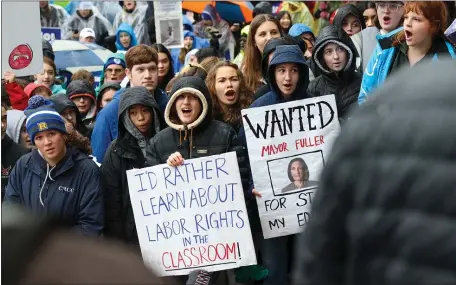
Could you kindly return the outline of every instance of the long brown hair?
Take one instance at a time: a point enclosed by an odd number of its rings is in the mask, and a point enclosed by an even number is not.
[[[255,17],[251,23],[247,40],[244,54],[244,58],[241,67],[245,76],[245,81],[247,85],[251,90],[255,91],[257,88],[262,75],[261,70],[261,62],[262,56],[258,48],[255,44],[255,34],[259,27],[264,23],[268,21],[274,22],[282,36],[282,30],[279,22],[274,16],[267,14],[260,14]]]
[[[428,20],[430,21],[430,27],[433,38],[437,36],[443,37],[448,25],[448,12],[445,4],[441,1],[415,1],[411,2],[406,2],[404,8],[404,16],[411,11],[424,16]],[[405,41],[405,32],[401,31],[394,37],[394,41],[393,45],[397,46]]]
[[[241,110],[246,108],[252,103],[254,95],[253,91],[247,86],[243,75],[237,65],[228,61],[218,61],[215,65],[210,71],[206,79],[206,85],[210,93],[212,101],[213,115],[214,119],[220,120],[231,125],[235,127],[239,126],[241,123]],[[237,75],[239,79],[239,99],[234,105],[229,107],[227,111],[223,111],[220,105],[217,95],[215,86],[216,84],[216,78],[217,72],[220,67],[230,67],[236,70]]]

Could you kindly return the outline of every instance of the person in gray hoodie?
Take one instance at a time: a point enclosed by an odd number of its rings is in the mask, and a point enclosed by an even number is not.
[[[160,109],[157,103],[145,87],[132,87],[125,90],[120,101],[118,116],[118,138],[111,143],[106,152],[101,169],[106,213],[105,212],[106,224],[104,234],[108,237],[121,240],[127,243],[138,246],[139,251],[139,245],[133,213],[130,200],[126,171],[135,168],[144,168],[146,162],[145,155],[150,139],[161,130]]]
[[[7,111],[7,128],[6,132],[9,137],[16,143],[29,150],[33,149],[33,146],[25,127],[26,116],[23,111],[13,109]]]

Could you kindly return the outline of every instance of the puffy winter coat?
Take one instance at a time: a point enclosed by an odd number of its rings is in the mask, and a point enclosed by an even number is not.
[[[49,166],[36,149],[20,158],[9,177],[9,182],[6,188],[5,203],[20,204],[34,213],[45,213],[57,216],[75,227],[80,233],[95,235],[102,234],[104,210],[101,191],[101,185],[99,168],[90,157],[71,147],[67,146],[67,151],[62,161],[53,168],[49,168]]]
[[[336,142],[323,172],[319,190],[314,200],[312,215],[304,233],[299,236],[296,245],[295,284],[318,285],[367,285],[380,284],[384,285],[411,284],[417,285],[442,284],[456,284],[456,197],[455,193],[456,169],[455,143],[456,139],[456,99],[454,95],[456,67],[454,62],[432,62],[397,74],[383,85],[370,102],[366,102],[347,124]]]
[[[165,111],[165,119],[169,127],[163,130],[152,139],[151,145],[147,152],[147,159],[148,165],[152,166],[166,163],[169,156],[176,151],[180,152],[184,159],[198,158],[235,151],[238,157],[241,171],[242,169],[241,178],[247,179],[246,167],[242,164],[246,161],[246,154],[241,146],[239,145],[237,135],[234,129],[228,124],[212,119],[212,101],[208,90],[204,82],[201,78],[192,76],[180,78],[173,84],[172,95]],[[187,92],[197,95],[202,105],[202,113],[195,122],[185,126],[176,122],[173,117],[171,110],[175,104],[177,98]]]
[[[124,120],[130,120],[128,117],[128,109],[133,105],[138,104],[146,106],[151,109],[153,116],[153,122],[151,136],[159,132],[161,128],[161,123],[159,117],[161,116],[159,107],[155,100],[144,87],[134,87],[126,90],[120,101],[118,119],[120,123],[118,125],[118,138],[111,143],[106,152],[104,160],[101,169],[106,213],[105,216],[105,228],[104,232],[106,236],[116,238],[132,244],[139,245],[133,212],[131,205],[126,171],[135,168],[141,168],[145,167],[145,158],[142,149],[146,147],[148,141],[131,122],[124,125]],[[138,88],[145,90],[137,91]]]
[[[309,83],[308,92],[315,97],[333,94],[335,95],[338,112],[339,117],[343,117],[349,108],[351,106],[357,102],[362,79],[362,75],[355,71],[356,65],[357,50],[348,35],[340,28],[334,25],[329,25],[322,29],[316,43],[315,50],[312,56],[313,60],[320,69],[322,74]],[[335,43],[344,48],[348,56],[346,66],[342,71],[337,73],[330,70],[325,63],[323,57],[324,47],[329,43]]]

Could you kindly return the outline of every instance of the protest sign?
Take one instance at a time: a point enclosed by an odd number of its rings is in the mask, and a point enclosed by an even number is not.
[[[183,48],[183,36],[182,5],[182,1],[171,1],[167,2],[159,1],[154,1],[154,15],[155,19],[156,39],[157,43],[161,43],[169,49],[172,48]]]
[[[140,245],[144,262],[161,276],[178,275],[185,275],[195,270],[217,271],[227,269],[256,264],[256,259],[238,166],[235,151],[225,154],[188,160],[180,167],[171,167],[167,165],[163,165],[127,171],[127,175],[130,195]]]
[[[2,31],[2,75],[7,71],[12,71],[17,76],[25,76],[37,74],[43,69],[43,60],[42,45],[40,33],[41,25],[39,4],[38,1],[34,2],[12,1],[2,2],[2,11],[1,19],[3,28]],[[20,16],[18,16],[18,11],[20,11]]]
[[[62,33],[60,28],[48,27],[42,27],[41,30],[42,39],[48,41],[48,42],[52,42],[55,40],[60,40],[61,38],[61,33]]]
[[[261,193],[262,197],[257,199],[258,207],[264,238],[270,238],[298,233],[302,230],[309,218],[312,201],[317,190],[319,177],[334,140],[340,131],[334,94],[319,97],[262,107],[242,110],[243,120],[255,190]]]

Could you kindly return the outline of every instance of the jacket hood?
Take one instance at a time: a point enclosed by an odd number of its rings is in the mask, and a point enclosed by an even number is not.
[[[297,24],[293,24],[288,33],[290,36],[294,37],[298,37],[302,35],[304,33],[310,33],[313,37],[315,40],[315,36],[311,28],[308,26],[304,24],[300,23],[295,23]]]
[[[193,49],[191,50],[186,54],[184,63],[184,67],[189,65],[190,61],[190,56],[195,55],[197,54],[195,53],[197,53],[199,49]]]
[[[83,80],[75,80],[71,81],[67,88],[67,92],[66,93],[68,98],[71,100],[74,98],[80,97],[82,96],[91,98],[93,102],[91,108],[88,113],[87,113],[83,119],[84,120],[82,121],[91,119],[90,120],[94,118],[96,114],[97,108],[95,92],[91,86],[87,81]]]
[[[183,14],[182,17],[183,17],[183,21],[184,31],[189,31],[193,32],[193,25],[191,21],[187,16],[188,15]]]
[[[214,6],[208,3],[204,9],[202,14],[205,14],[211,17],[213,24],[213,26],[216,26],[220,21],[217,14],[216,10]]]
[[[88,136],[88,130],[82,121],[82,118],[80,113],[75,103],[71,100],[64,94],[59,94],[51,97],[50,99],[54,104],[55,110],[61,115],[66,108],[70,108],[76,111],[76,116],[77,126],[75,126],[75,129],[84,136]]]
[[[165,120],[168,126],[178,131],[191,130],[199,127],[203,128],[209,124],[212,119],[212,102],[209,91],[203,79],[196,76],[191,76],[189,77],[183,77],[176,80],[171,91],[172,96],[170,98],[165,110]],[[176,98],[186,93],[191,93],[198,97],[202,106],[202,111],[199,117],[192,123],[188,125],[184,125],[177,122],[177,117],[175,104]]]
[[[346,51],[348,55],[347,63],[343,71],[354,71],[356,67],[356,57],[358,57],[357,50],[348,34],[341,28],[335,25],[329,25],[322,29],[315,45],[314,51],[312,57],[314,61],[324,74],[328,74],[333,73],[326,65],[323,58],[323,51],[326,44],[330,43],[334,43],[343,47]]]
[[[117,144],[121,146],[124,149],[135,149],[140,148],[144,157],[146,156],[146,151],[148,147],[149,139],[160,131],[160,110],[158,105],[152,94],[144,87],[140,86],[141,87],[133,87],[126,89],[123,93],[119,103],[118,121],[119,119],[118,128],[118,137]],[[128,112],[129,108],[137,104],[143,105],[151,109],[153,119],[153,123],[149,132],[150,137],[146,136],[138,130],[129,117]],[[128,143],[132,140],[128,137],[133,137],[138,145]]]
[[[26,117],[24,111],[16,110],[8,110],[7,113],[7,129],[6,133],[14,142],[19,144],[21,129],[26,119]]]
[[[192,47],[191,50],[195,49],[196,43],[196,37],[194,33],[190,31],[184,31],[184,38],[187,37],[192,37],[193,39]]]
[[[120,42],[120,36],[119,36],[121,32],[125,32],[129,34],[131,39],[130,48],[137,45],[138,43],[136,36],[132,27],[132,26],[126,23],[122,23],[118,28],[116,32],[116,41],[115,43],[117,50],[121,50],[123,51],[128,50],[123,47]]]
[[[284,63],[296,63],[299,67],[299,78],[298,83],[296,89],[291,96],[287,101],[297,100],[307,98],[307,90],[309,82],[309,68],[306,63],[302,52],[297,45],[283,45],[277,47],[275,52],[271,60],[268,72],[268,79],[271,85],[271,89],[277,96],[281,97],[281,92],[276,83],[274,72],[277,65]],[[282,99],[278,101],[283,101],[285,98],[281,98]]]
[[[270,3],[266,1],[262,1],[255,6],[253,10],[253,14],[256,16],[257,15],[264,14],[268,14],[272,15],[272,7],[271,3]]]
[[[104,91],[108,90],[109,89],[113,89],[117,91],[121,89],[121,87],[119,83],[114,82],[110,82],[104,84],[99,87],[97,95],[97,106],[100,106]]]
[[[153,124],[154,135],[160,131],[160,109],[156,101],[151,93],[144,87],[140,86],[141,87],[131,87],[126,89],[122,94],[119,104],[119,109],[118,116],[119,122],[125,122],[124,117],[126,115],[127,120],[129,123],[126,127],[123,123],[119,124],[118,123],[119,137],[123,137],[127,131],[137,139],[137,134],[141,134],[138,130],[133,124],[129,118],[128,113],[128,109],[132,106],[138,104],[143,105],[148,107],[152,110],[154,118]]]
[[[125,62],[125,54],[121,53],[115,53],[106,59],[106,60],[103,65],[103,69],[101,73],[100,80],[100,85],[102,85],[104,84],[105,74],[105,70],[104,66],[112,59],[116,59],[117,58]]]
[[[337,11],[336,15],[333,20],[333,24],[341,28],[343,23],[344,18],[350,14],[355,16],[360,22],[363,30],[367,27],[366,26],[363,14],[357,7],[351,4],[347,4],[342,6],[337,10]]]
[[[264,77],[267,81],[268,80],[268,76],[269,58],[270,53],[274,52],[278,46],[290,44],[285,37],[281,37],[279,38],[274,38],[269,40],[266,44],[263,51],[261,64],[263,79]]]

